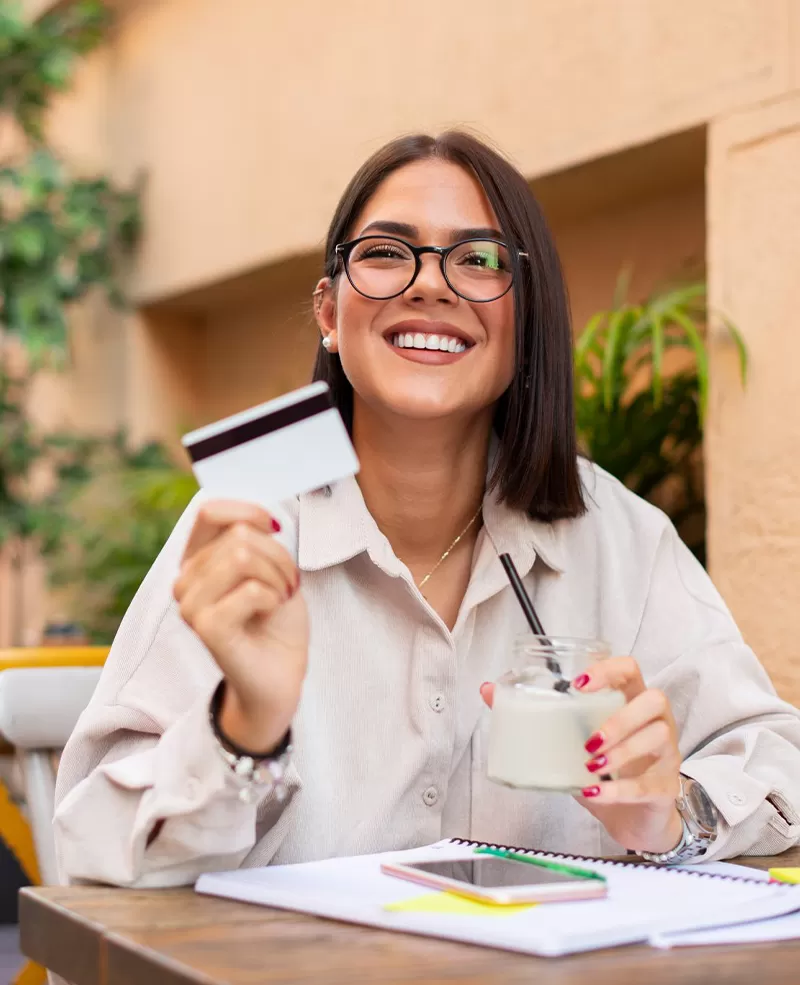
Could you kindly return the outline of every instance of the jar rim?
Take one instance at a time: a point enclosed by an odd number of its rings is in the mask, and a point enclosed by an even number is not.
[[[513,645],[514,652],[528,652],[535,653],[558,652],[562,653],[577,652],[594,654],[600,656],[610,656],[611,648],[609,642],[596,638],[590,638],[548,635],[539,635],[529,633],[516,635]]]

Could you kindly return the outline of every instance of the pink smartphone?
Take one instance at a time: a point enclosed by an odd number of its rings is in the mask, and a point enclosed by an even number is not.
[[[596,899],[607,896],[607,884],[604,879],[585,878],[551,868],[534,865],[513,859],[477,856],[473,858],[455,861],[432,861],[412,863],[383,863],[380,868],[384,873],[418,883],[429,888],[450,892],[479,901],[500,904],[531,903]]]

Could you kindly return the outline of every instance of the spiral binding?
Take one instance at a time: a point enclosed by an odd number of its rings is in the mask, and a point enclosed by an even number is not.
[[[448,840],[452,844],[480,848],[489,848],[499,851],[509,852],[517,854],[527,854],[546,859],[581,862],[601,862],[605,865],[626,868],[642,868],[641,864],[630,862],[563,853],[543,852],[522,848],[460,838],[452,838]],[[673,875],[688,875],[692,877],[746,883],[756,883],[762,885],[768,885],[764,880],[740,876],[724,875],[708,872],[704,872],[700,869],[682,869],[650,866],[650,870],[655,869],[663,873]]]

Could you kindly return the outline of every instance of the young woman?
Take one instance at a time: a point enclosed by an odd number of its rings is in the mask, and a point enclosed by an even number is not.
[[[324,275],[314,295],[321,341],[314,378],[328,381],[361,460],[359,476],[286,505],[300,530],[298,564],[275,542],[273,519],[255,505],[197,499],[175,530],[123,621],[96,694],[62,757],[55,826],[63,877],[140,886],[187,883],[203,871],[412,847],[454,835],[591,855],[638,850],[665,861],[777,853],[800,840],[800,714],[777,696],[712,585],[662,514],[577,456],[573,417],[570,326],[564,284],[550,234],[525,179],[504,159],[469,135],[403,137],[383,148],[358,171],[339,204],[328,235]],[[487,780],[485,733],[493,680],[509,667],[513,639],[528,628],[494,550],[510,552],[549,633],[609,640],[617,656],[594,666],[574,684],[589,691],[610,685],[623,691],[626,703],[586,745],[596,780],[579,797],[507,790]]]

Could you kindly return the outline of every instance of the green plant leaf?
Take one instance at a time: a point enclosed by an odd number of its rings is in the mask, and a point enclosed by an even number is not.
[[[742,385],[746,385],[749,366],[749,356],[743,336],[737,327],[728,317],[721,313],[715,313],[716,317],[720,318],[730,335],[737,349],[740,366],[740,374]]]
[[[620,367],[620,355],[625,339],[625,328],[629,325],[631,312],[626,306],[611,313],[608,319],[608,329],[605,350],[602,367],[602,381],[603,401],[606,411],[610,411],[619,398],[622,387],[619,379]]]
[[[673,307],[666,313],[669,317],[683,328],[693,348],[696,361],[699,398],[699,413],[701,428],[704,423],[707,409],[709,384],[708,373],[708,358],[705,343],[695,323],[684,311],[677,307]]]
[[[45,239],[43,231],[35,225],[30,224],[21,224],[6,230],[4,236],[6,249],[14,256],[29,264],[35,264],[43,257],[45,249]]]
[[[661,407],[663,398],[663,369],[664,337],[663,322],[660,314],[656,313],[651,317],[651,348],[652,370],[652,385],[654,405],[657,409]]]
[[[58,90],[64,89],[69,81],[74,62],[74,54],[64,48],[51,51],[42,59],[39,67],[42,80],[49,86]]]
[[[650,303],[664,314],[668,309],[679,308],[689,308],[698,313],[705,314],[707,289],[705,282],[698,282],[677,287],[656,296]]]
[[[595,350],[598,334],[602,329],[607,319],[606,312],[599,312],[591,318],[575,343],[575,359],[576,369],[579,374],[585,370],[589,354]]]
[[[612,309],[617,309],[625,305],[627,301],[633,272],[631,266],[624,266],[619,274],[616,281],[612,299]]]

